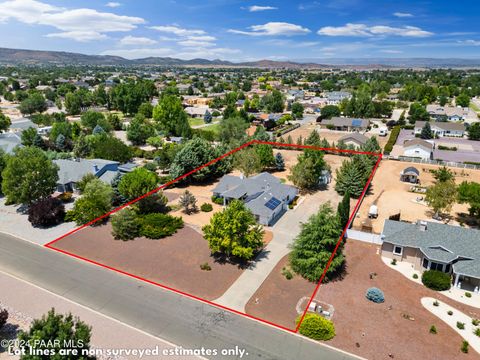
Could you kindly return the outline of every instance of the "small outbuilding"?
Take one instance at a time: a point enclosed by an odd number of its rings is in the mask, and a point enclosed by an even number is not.
[[[413,183],[415,184],[419,182],[419,170],[414,167],[406,167],[400,174],[400,181],[404,182]]]

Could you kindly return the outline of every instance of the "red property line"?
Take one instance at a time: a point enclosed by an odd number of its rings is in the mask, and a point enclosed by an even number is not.
[[[382,158],[381,154],[351,150],[345,150],[333,148],[324,148],[315,146],[279,143],[266,141],[252,140],[201,166],[175,179],[170,181],[151,191],[81,226],[76,228],[69,232],[44,245],[46,247],[50,249],[107,269],[148,283],[193,299],[251,319],[256,320],[292,333],[297,333],[311,303],[316,295],[328,269],[337,251],[354,216],[358,210]],[[75,254],[64,250],[53,247],[53,244],[68,236],[77,232],[117,212],[122,209],[135,203],[142,199],[155,193],[162,189],[183,179],[202,169],[215,163],[253,144],[266,144],[278,147],[284,147],[302,149],[308,149],[340,153],[369,155],[378,157],[376,164],[350,217],[348,223],[342,233],[320,279],[316,286],[314,291],[296,328],[292,329],[280,325],[213,302],[142,277]]]

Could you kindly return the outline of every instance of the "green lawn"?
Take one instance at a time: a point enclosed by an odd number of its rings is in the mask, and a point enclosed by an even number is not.
[[[471,102],[470,103],[470,108],[477,112],[478,113],[480,113],[480,107],[478,107],[475,103]]]
[[[218,121],[217,123],[214,123],[213,125],[202,128],[203,131],[207,131],[214,132],[216,134],[218,134],[220,129],[220,125]]]
[[[204,125],[205,123],[203,118],[189,118],[189,122],[190,126],[197,126]],[[216,123],[220,120],[216,119],[212,119],[213,123]]]

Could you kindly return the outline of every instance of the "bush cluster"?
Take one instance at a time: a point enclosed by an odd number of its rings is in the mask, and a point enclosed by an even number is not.
[[[224,201],[223,198],[215,196],[212,196],[211,199],[212,202],[219,205],[223,205]]]
[[[388,141],[384,148],[384,154],[390,154],[393,149],[393,147],[395,144],[400,133],[401,127],[399,126],[395,126],[392,130]]]
[[[422,283],[427,287],[433,290],[442,291],[450,289],[451,284],[451,280],[450,275],[436,270],[427,270],[422,275]]]
[[[307,313],[304,318],[299,328],[299,332],[303,335],[315,340],[328,340],[332,339],[335,335],[335,329],[333,323],[330,321],[317,314]],[[300,320],[301,316],[296,319],[297,325]]]
[[[207,212],[211,212],[213,210],[213,206],[209,203],[203,203],[200,208],[202,210],[200,211]]]
[[[49,198],[42,199],[31,205],[28,210],[28,221],[35,227],[48,227],[57,225],[65,220],[65,208],[61,200],[56,198],[48,197]]]
[[[383,303],[385,299],[384,298],[384,293],[379,289],[374,287],[367,289],[366,295],[365,295],[367,299],[376,303]]]
[[[172,217],[174,216],[158,213],[152,213],[139,218],[140,224],[140,235],[146,237],[150,239],[158,239],[166,237],[172,235],[179,229],[183,227],[183,219],[180,217]]]

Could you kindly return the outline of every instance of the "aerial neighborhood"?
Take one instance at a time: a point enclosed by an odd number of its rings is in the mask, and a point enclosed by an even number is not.
[[[58,252],[80,258],[150,282],[287,329],[298,329],[301,335],[368,359],[443,359],[478,358],[480,351],[480,73],[476,70],[431,70],[335,67],[315,69],[255,67],[191,66],[47,66],[40,71],[32,66],[0,66],[0,231]]]

